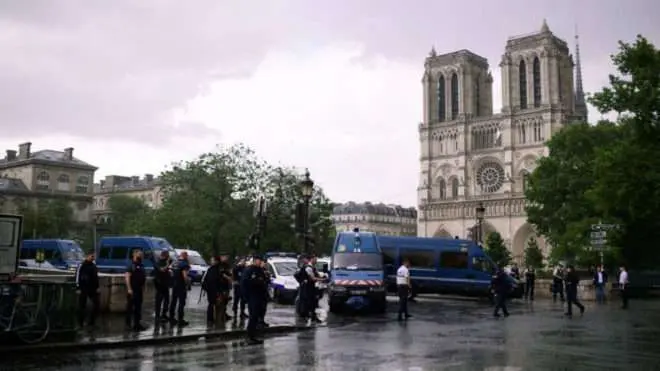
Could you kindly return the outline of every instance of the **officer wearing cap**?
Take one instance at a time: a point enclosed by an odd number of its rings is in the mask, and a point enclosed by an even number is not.
[[[262,266],[263,258],[258,255],[253,255],[253,264],[246,268],[243,274],[243,287],[245,296],[247,300],[249,314],[247,328],[248,341],[252,344],[256,344],[263,343],[263,340],[257,338],[257,330],[262,319],[263,308],[266,304],[267,286],[268,281]]]

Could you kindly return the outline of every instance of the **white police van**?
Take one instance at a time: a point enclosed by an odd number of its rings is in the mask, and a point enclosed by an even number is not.
[[[294,274],[299,270],[298,261],[296,258],[286,257],[269,257],[266,263],[266,265],[271,277],[271,281],[269,286],[268,293],[272,300],[278,303],[293,303],[297,295],[299,287],[299,284],[294,277]]]

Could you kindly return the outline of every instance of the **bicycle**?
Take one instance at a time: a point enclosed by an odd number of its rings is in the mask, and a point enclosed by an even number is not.
[[[50,322],[47,313],[36,303],[23,303],[21,296],[14,298],[8,295],[3,295],[0,289],[0,332],[13,333],[25,344],[35,344],[44,340],[48,335],[50,328]]]

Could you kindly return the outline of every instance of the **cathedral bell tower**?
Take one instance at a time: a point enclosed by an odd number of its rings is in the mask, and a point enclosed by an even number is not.
[[[573,72],[574,64],[567,43],[553,34],[544,20],[540,31],[530,34],[509,38],[500,65],[502,72],[502,96],[504,113],[513,113],[532,109],[545,108],[559,109],[571,115],[575,112],[576,102],[576,96],[573,90]]]

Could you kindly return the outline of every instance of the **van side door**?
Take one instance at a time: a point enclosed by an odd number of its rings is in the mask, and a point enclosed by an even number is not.
[[[443,283],[444,282],[443,286],[446,290],[448,294],[463,294],[468,293],[472,290],[470,275],[468,256],[467,251],[453,250],[445,250],[440,252],[439,269],[439,277]]]
[[[410,277],[414,293],[421,293],[436,292],[439,284],[443,284],[438,279],[437,265],[438,255],[436,250],[420,248],[405,248],[401,247],[399,251],[399,257],[401,262],[407,259],[410,263]]]
[[[485,256],[473,255],[470,260],[470,265],[471,275],[473,276],[474,284],[473,282],[474,291],[479,294],[488,295],[490,291],[492,276],[494,269],[492,262]]]

